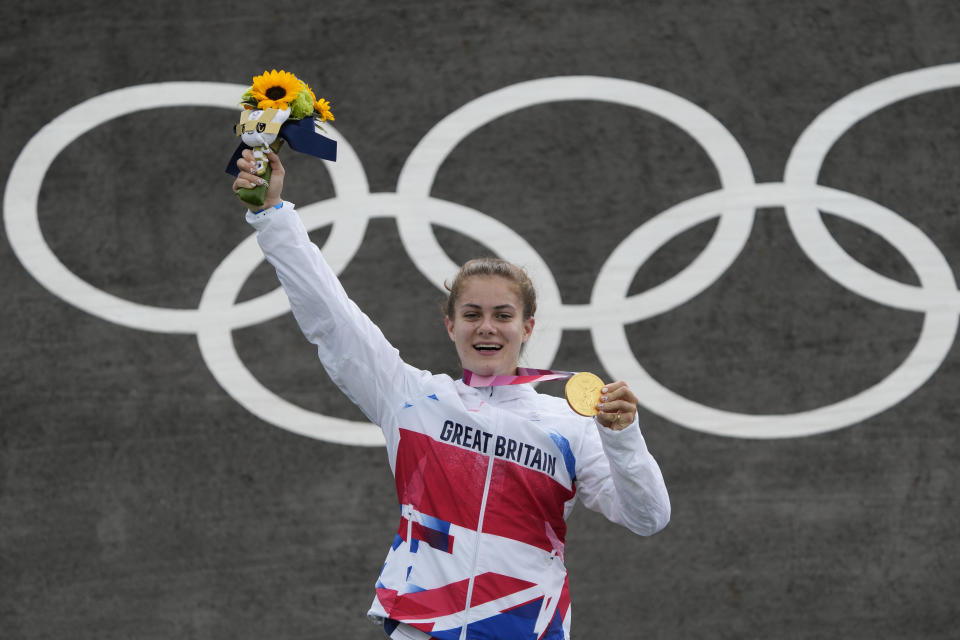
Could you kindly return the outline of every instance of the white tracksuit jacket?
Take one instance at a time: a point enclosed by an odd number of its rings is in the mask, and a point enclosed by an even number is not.
[[[285,202],[281,208],[248,215],[267,260],[275,267],[305,337],[317,346],[319,357],[331,378],[372,422],[382,427],[401,511],[400,522],[377,584],[370,615],[402,622],[441,640],[569,639],[570,603],[564,559],[565,522],[578,496],[589,508],[641,535],[651,535],[667,525],[671,508],[659,467],[647,449],[637,422],[617,432],[572,412],[564,400],[536,392],[528,384],[475,389],[444,375],[434,375],[406,364],[377,328],[349,298],[306,232],[292,204]]]

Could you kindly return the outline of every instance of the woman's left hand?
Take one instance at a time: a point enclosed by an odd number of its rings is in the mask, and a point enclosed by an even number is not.
[[[632,424],[637,414],[638,399],[624,381],[617,381],[607,385],[602,389],[600,402],[596,407],[601,411],[597,415],[598,421],[605,427],[618,431],[623,429]]]

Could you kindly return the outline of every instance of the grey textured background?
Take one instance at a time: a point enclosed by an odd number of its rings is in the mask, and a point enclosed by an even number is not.
[[[333,445],[286,433],[248,414],[215,383],[192,336],[136,331],[98,319],[56,298],[29,276],[4,240],[0,245],[3,365],[0,369],[0,638],[378,638],[363,616],[397,517],[391,479],[383,450]],[[758,181],[777,181],[798,134],[829,105],[866,84],[901,72],[959,60],[960,5],[950,0],[650,2],[249,2],[245,1],[136,4],[49,1],[24,4],[4,17],[1,177],[36,131],[77,102],[129,85],[184,80],[244,83],[265,68],[291,69],[333,102],[337,127],[358,151],[373,191],[394,191],[400,167],[423,134],[458,106],[499,88],[538,77],[584,74],[630,79],[662,88],[700,105],[729,128],[746,151]],[[663,469],[675,510],[669,529],[647,540],[633,536],[581,507],[572,517],[567,545],[578,638],[955,638],[959,584],[957,389],[960,355],[955,345],[940,369],[921,389],[888,411],[845,429],[804,439],[746,440],[704,435],[643,412],[645,437]],[[870,386],[896,368],[916,342],[922,315],[877,305],[848,292],[818,271],[797,247],[779,210],[760,214],[747,247],[723,278],[687,305],[629,328],[637,358],[666,386],[710,406],[745,412],[790,413],[832,403]],[[221,169],[235,142],[222,108],[142,111],[99,126],[62,152],[46,177],[39,206],[43,235],[66,266],[96,287],[143,304],[194,309],[212,270],[248,233]],[[646,113],[608,104],[581,102],[540,106],[503,117],[465,140],[442,167],[432,193],[503,220],[536,247],[560,282],[565,303],[585,302],[600,267],[621,237],[661,210],[719,186],[715,168],[683,132]],[[945,90],[898,103],[858,124],[830,151],[820,183],[867,196],[909,219],[935,241],[957,274],[960,269],[958,90]],[[406,257],[392,220],[371,223],[362,250],[343,275],[345,286],[414,365],[454,373],[456,362],[436,312],[437,293]],[[265,385],[302,406],[333,416],[360,418],[329,382],[289,316],[234,332],[244,362]],[[867,230],[828,215],[828,225],[845,248],[871,268],[908,283],[917,278],[900,253]],[[637,273],[634,292],[661,282],[691,261],[710,237],[712,221],[676,238]],[[305,204],[333,195],[319,162],[288,154],[289,199]],[[554,363],[529,363],[604,373],[586,331],[568,331]],[[441,230],[443,245],[458,260],[478,250],[470,239]],[[272,288],[270,272],[261,268],[245,287],[245,298]]]

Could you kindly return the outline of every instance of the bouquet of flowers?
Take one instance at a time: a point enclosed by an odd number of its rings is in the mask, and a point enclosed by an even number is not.
[[[275,69],[254,77],[251,86],[243,95],[240,102],[242,109],[239,123],[234,131],[242,140],[225,171],[235,177],[239,172],[235,164],[245,148],[252,148],[258,175],[264,178],[265,184],[252,189],[241,188],[237,192],[238,197],[251,205],[263,205],[271,171],[265,154],[270,151],[278,152],[284,141],[288,142],[292,149],[332,161],[336,159],[336,141],[327,137],[321,123],[334,120],[329,101],[317,98],[311,88],[291,73]]]

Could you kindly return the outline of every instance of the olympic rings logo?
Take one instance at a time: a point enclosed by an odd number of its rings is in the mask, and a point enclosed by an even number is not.
[[[709,113],[671,93],[633,81],[589,76],[555,77],[519,83],[475,99],[444,118],[417,144],[400,172],[396,193],[371,193],[359,158],[346,140],[329,124],[330,135],[339,141],[339,161],[326,164],[337,196],[299,208],[308,230],[332,226],[323,254],[338,274],[359,250],[368,221],[375,217],[394,217],[404,246],[419,271],[442,291],[444,275],[457,269],[436,240],[431,224],[456,230],[492,248],[502,257],[525,265],[539,286],[541,312],[552,320],[527,347],[529,361],[549,366],[558,351],[563,329],[589,329],[600,361],[612,376],[629,380],[646,408],[680,425],[713,434],[751,438],[778,438],[810,435],[846,427],[890,408],[914,392],[934,374],[952,347],[960,313],[960,297],[950,265],[937,247],[921,230],[893,211],[860,196],[817,184],[822,163],[835,142],[857,122],[893,103],[931,91],[960,86],[960,63],[895,75],[853,92],[824,111],[801,135],[789,156],[782,183],[756,183],[746,155],[729,131]],[[904,363],[874,386],[835,404],[787,415],[751,415],[718,410],[677,395],[654,380],[634,357],[623,326],[671,310],[698,295],[720,278],[745,246],[758,207],[785,207],[788,223],[802,250],[822,271],[850,291],[886,306],[925,313],[919,339]],[[563,304],[555,277],[537,252],[509,227],[474,209],[429,195],[439,167],[460,142],[483,125],[519,109],[566,100],[606,101],[645,110],[678,126],[702,147],[718,171],[721,188],[678,204],[653,217],[627,236],[604,263],[587,305]],[[196,334],[204,360],[220,385],[247,410],[275,426],[321,440],[354,445],[382,445],[380,430],[373,425],[312,413],[276,395],[255,379],[238,356],[231,331],[269,320],[290,311],[281,289],[244,302],[236,303],[241,287],[263,258],[253,235],[236,247],[213,272],[196,310],[181,310],[134,304],[93,287],[70,272],[51,251],[40,231],[37,206],[44,175],[59,153],[82,134],[107,121],[139,110],[179,106],[214,106],[234,110],[244,85],[193,82],[140,85],[104,94],[77,105],[43,127],[27,144],[11,170],[3,204],[6,229],[13,251],[31,275],[55,295],[93,315],[127,327],[156,332]],[[880,235],[903,255],[918,275],[920,286],[904,284],[864,268],[838,245],[822,221],[820,210],[841,216]],[[701,254],[681,272],[647,291],[628,297],[632,276],[657,249],[680,233],[712,217],[720,217],[715,233]],[[610,309],[621,311],[611,320]]]

